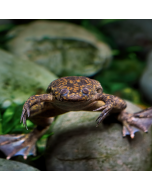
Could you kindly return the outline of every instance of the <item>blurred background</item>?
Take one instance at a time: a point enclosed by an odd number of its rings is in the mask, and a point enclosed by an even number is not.
[[[150,107],[152,103],[152,28],[152,20],[144,19],[97,19],[93,20],[89,19],[67,20],[21,20],[7,20],[0,19],[0,80],[1,84],[0,101],[1,108],[0,117],[0,134],[27,132],[19,122],[23,104],[31,95],[43,93],[51,81],[59,77],[76,75],[79,76],[86,76],[98,80],[101,84],[105,93],[109,93],[130,101],[142,108]],[[33,124],[29,121],[27,122],[29,130],[33,128]],[[39,146],[40,154],[43,147]],[[47,135],[42,140],[45,139]]]

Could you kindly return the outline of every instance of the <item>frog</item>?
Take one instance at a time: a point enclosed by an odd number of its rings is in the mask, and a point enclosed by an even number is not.
[[[7,157],[5,158],[9,159],[14,156],[22,155],[25,160],[30,155],[36,155],[36,143],[38,139],[48,131],[50,127],[56,116],[72,111],[86,111],[101,112],[96,120],[96,126],[99,126],[100,123],[111,114],[114,114],[118,121],[122,123],[122,136],[130,135],[130,138],[133,139],[136,132],[140,130],[147,133],[149,128],[152,124],[152,107],[145,109],[135,113],[129,113],[125,110],[127,106],[126,101],[116,96],[104,93],[101,85],[99,81],[83,76],[65,76],[67,77],[62,77],[51,82],[48,87],[45,94],[34,95],[28,98],[28,100],[24,103],[20,121],[23,122],[24,127],[28,127],[26,123],[27,118],[33,122],[37,126],[30,133],[26,134],[12,134],[0,135],[0,150],[4,152]]]

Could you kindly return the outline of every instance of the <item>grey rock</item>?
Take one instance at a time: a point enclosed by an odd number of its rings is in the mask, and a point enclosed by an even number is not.
[[[3,159],[0,158],[0,171],[39,171],[39,170],[33,167],[23,163],[15,161]]]
[[[95,127],[96,125],[95,119],[99,116],[100,112],[84,112],[70,112],[65,114],[58,117],[52,128],[54,134],[50,137],[47,144],[46,159],[46,164],[47,170],[68,171],[77,171],[100,170],[150,170],[152,157],[151,152],[151,144],[152,130],[149,130],[148,134],[141,132],[137,132],[134,139],[132,139],[128,136],[124,138],[122,136],[122,126],[117,123],[104,124],[102,123],[99,127]],[[127,102],[128,106],[127,110],[132,113],[140,110],[139,108],[131,103]]]
[[[151,102],[152,104],[152,51],[151,51],[148,56],[147,63],[147,65],[140,80],[140,85],[142,92],[150,103]]]
[[[57,78],[57,76],[56,76],[43,67],[36,64],[30,61],[24,60],[21,59],[2,50],[0,50],[0,82],[1,86],[0,95],[0,104],[4,107],[5,107],[9,106],[12,102],[21,103],[25,102],[31,95],[40,93],[44,93],[49,83]]]
[[[0,19],[0,25],[2,25],[2,27],[9,24],[13,24],[13,23],[12,19]]]
[[[26,25],[19,26],[9,32],[7,36],[13,38],[7,44],[7,49],[14,54],[23,58],[27,60],[31,60],[39,64],[44,66],[50,70],[54,73],[59,76],[72,75],[85,75],[89,76],[94,74],[100,70],[108,65],[110,61],[112,56],[110,48],[104,43],[96,39],[95,36],[83,28],[73,24],[61,22],[43,21],[36,21]]]
[[[152,47],[152,37],[151,33],[152,29],[152,20],[150,19],[120,19],[119,21],[119,19],[103,26],[102,28],[107,34],[109,36],[113,39],[119,48],[126,48],[134,46],[142,47],[140,54],[141,54],[144,56],[146,56],[149,51]]]

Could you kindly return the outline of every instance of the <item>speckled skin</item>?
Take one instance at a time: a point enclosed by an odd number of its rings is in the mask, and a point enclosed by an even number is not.
[[[134,134],[136,131],[129,125],[133,125],[142,130],[146,132],[151,124],[152,120],[147,118],[152,118],[152,107],[147,110],[133,114],[130,114],[124,111],[126,107],[126,102],[123,100],[115,96],[103,93],[102,85],[97,81],[86,77],[80,76],[70,76],[68,77],[64,77],[51,82],[47,89],[47,94],[36,95],[32,96],[25,102],[21,116],[21,120],[26,127],[26,117],[28,116],[31,121],[37,125],[33,132],[28,135],[24,138],[24,142],[20,146],[13,148],[10,152],[6,153],[8,159],[16,154],[17,152],[25,147],[29,147],[22,154],[26,160],[29,151],[33,148],[37,139],[47,131],[55,116],[71,111],[100,111],[101,113],[97,119],[97,126],[110,112],[116,112],[118,120],[122,122],[123,126],[123,136],[130,134],[131,138],[134,138]],[[9,144],[11,143],[11,140],[0,143],[0,145]],[[140,117],[146,120],[142,122],[138,122]],[[35,150],[34,148],[33,154],[35,154]]]

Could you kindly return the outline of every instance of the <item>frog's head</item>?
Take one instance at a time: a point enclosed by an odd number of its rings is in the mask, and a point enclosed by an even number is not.
[[[101,94],[103,90],[99,82],[95,80],[86,77],[80,76],[70,76],[68,77],[63,77],[53,81],[54,82],[51,82],[47,89],[47,93],[48,93],[52,94],[55,99],[59,101],[70,102],[78,102],[87,101],[93,99],[96,94],[99,93]]]

